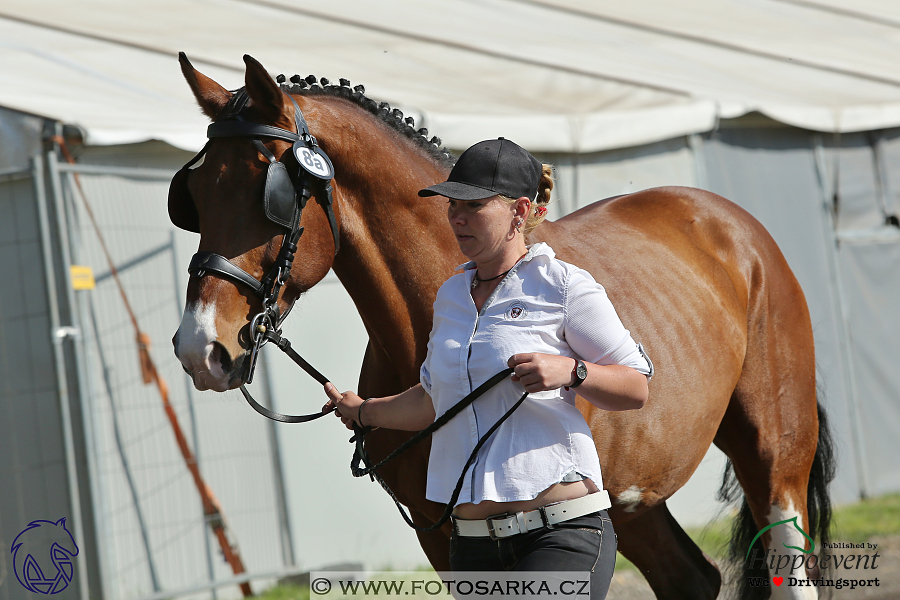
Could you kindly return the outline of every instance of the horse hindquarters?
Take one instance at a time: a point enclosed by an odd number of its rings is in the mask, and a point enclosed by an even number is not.
[[[771,593],[782,598],[816,598],[815,587],[749,587],[750,576],[769,578],[786,575],[766,569],[763,561],[745,561],[749,541],[767,525],[794,518],[803,530],[811,533],[810,513],[825,507],[818,516],[825,532],[830,518],[826,486],[831,461],[830,452],[821,453],[829,445],[827,435],[820,436],[820,423],[816,392],[814,342],[808,309],[801,289],[774,242],[760,226],[755,252],[747,267],[748,298],[747,347],[742,373],[715,438],[715,443],[730,459],[737,479],[744,491],[745,506],[736,526],[736,536],[732,543],[733,557],[742,563],[738,583],[742,598],[766,598]],[[761,537],[766,548],[777,554],[801,555],[801,551],[788,549],[784,546],[809,547],[802,534],[789,523],[772,528]],[[788,574],[803,579],[807,574],[802,570]],[[816,492],[810,497],[808,488]]]

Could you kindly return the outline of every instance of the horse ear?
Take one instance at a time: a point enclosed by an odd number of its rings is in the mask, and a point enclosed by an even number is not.
[[[247,92],[256,108],[275,121],[283,112],[284,95],[279,86],[261,64],[246,53],[243,58],[246,65],[245,83]]]
[[[233,95],[216,82],[194,69],[184,52],[179,52],[179,60],[183,75],[191,89],[203,113],[207,115],[210,119],[214,120]]]

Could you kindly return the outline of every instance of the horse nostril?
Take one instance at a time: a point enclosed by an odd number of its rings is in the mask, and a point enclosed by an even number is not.
[[[220,365],[224,373],[231,373],[234,366],[233,360],[228,351],[222,344],[217,341],[213,343],[213,348],[210,356],[211,362],[218,362]]]

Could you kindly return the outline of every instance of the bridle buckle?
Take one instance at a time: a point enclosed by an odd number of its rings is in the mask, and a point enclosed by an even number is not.
[[[246,380],[245,385],[252,383],[255,370],[261,348],[269,341],[268,334],[270,329],[274,331],[276,327],[268,308],[252,318],[250,325],[250,333],[253,344],[251,350],[250,363]]]

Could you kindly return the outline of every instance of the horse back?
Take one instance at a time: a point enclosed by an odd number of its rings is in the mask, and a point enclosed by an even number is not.
[[[755,270],[784,260],[774,241],[760,223],[742,208],[722,197],[707,191],[684,187],[662,187],[601,200],[576,211],[558,221],[541,225],[541,240],[551,244],[560,259],[586,269],[604,286],[612,299],[620,298],[621,311],[627,314],[634,312],[628,307],[638,305],[648,308],[641,313],[658,313],[666,307],[704,310],[708,302],[715,300],[716,309],[724,308],[735,316],[746,315]]]

